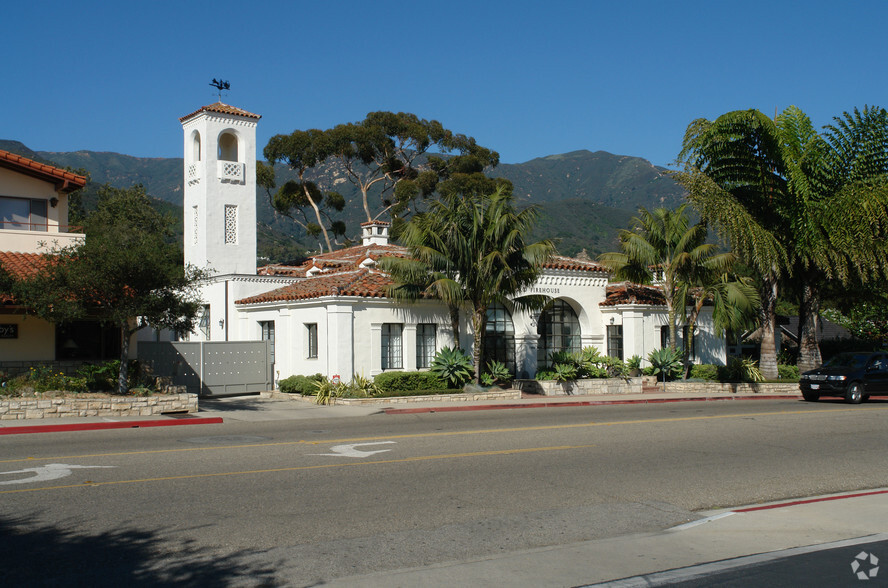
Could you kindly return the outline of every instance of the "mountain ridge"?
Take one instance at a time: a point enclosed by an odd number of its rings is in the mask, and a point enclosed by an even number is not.
[[[534,238],[555,238],[562,254],[575,255],[584,248],[592,255],[615,249],[617,231],[626,227],[639,208],[674,207],[684,198],[684,191],[660,169],[643,158],[582,149],[560,154],[551,154],[517,164],[501,164],[490,171],[488,175],[503,177],[513,182],[515,199],[521,205],[536,205],[540,214]],[[0,140],[0,148],[37,160],[63,167],[88,170],[92,183],[126,187],[140,182],[149,194],[174,206],[181,220],[184,163],[182,158],[151,158],[131,156],[114,152],[81,150],[72,152],[33,151],[20,141]],[[290,220],[274,211],[263,190],[257,188],[257,216],[260,227],[260,254],[272,261],[282,261],[282,257],[292,258],[314,248],[317,239],[309,237]],[[356,214],[358,193],[348,183],[337,185],[352,213],[343,215],[352,239],[358,238],[360,220]],[[317,168],[317,177],[338,177],[333,163]],[[291,177],[289,171],[277,166],[279,185]],[[288,237],[295,242],[285,246]]]

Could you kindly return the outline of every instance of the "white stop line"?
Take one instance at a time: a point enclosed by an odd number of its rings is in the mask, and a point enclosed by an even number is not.
[[[334,453],[318,454],[309,454],[312,455],[346,457],[354,457],[361,458],[384,452],[391,451],[390,449],[383,449],[372,451],[367,451],[356,449],[357,447],[388,444],[394,444],[394,441],[381,441],[379,442],[372,442],[341,445],[333,446],[331,449]]]
[[[90,466],[59,464],[46,464],[48,465],[7,472],[0,472],[0,476],[20,474],[33,474],[30,476],[19,479],[0,481],[0,485],[21,484],[48,481],[70,476],[73,469],[106,468],[112,468],[117,466]]]

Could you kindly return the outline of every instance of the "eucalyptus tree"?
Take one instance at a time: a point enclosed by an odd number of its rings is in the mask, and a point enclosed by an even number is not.
[[[261,185],[274,187],[274,175],[267,172],[278,162],[285,163],[297,173],[300,181],[275,195],[283,208],[296,211],[311,206],[314,219],[309,228],[327,236],[321,214],[323,209],[341,211],[346,203],[333,188],[344,180],[352,184],[360,194],[361,213],[367,222],[388,216],[393,224],[393,232],[397,234],[405,218],[410,215],[417,199],[432,196],[441,182],[460,176],[478,176],[484,169],[495,167],[499,162],[499,154],[477,144],[474,138],[449,131],[439,121],[421,119],[412,113],[370,112],[362,122],[340,124],[327,130],[295,131],[289,135],[274,135],[263,152],[268,163],[258,166],[257,175]],[[336,224],[336,230],[345,228]]]
[[[313,168],[331,156],[331,145],[324,131],[314,129],[306,131],[295,131],[289,135],[275,135],[270,139],[263,152],[268,164],[257,162],[257,184],[265,189],[274,210],[290,218],[311,236],[322,236],[329,252],[334,248],[329,234],[336,236],[344,234],[346,229],[343,222],[332,218],[330,211],[341,211],[345,204],[343,197],[336,191],[323,192],[314,181],[307,179],[306,174]],[[274,164],[282,161],[296,174],[297,180],[289,180],[277,188]]]
[[[884,109],[869,108],[840,116],[820,134],[815,130],[809,118],[794,105],[772,120],[757,110],[732,111],[712,121],[699,119],[689,124],[679,158],[687,165],[675,178],[689,190],[689,200],[759,275],[761,304],[761,368],[766,378],[776,378],[776,308],[780,278],[793,278],[801,291],[799,369],[809,369],[821,363],[817,335],[821,287],[824,280],[837,279],[847,283],[855,276],[864,281],[884,271],[885,224],[888,220],[886,177],[888,170],[888,115]]]
[[[555,251],[551,241],[529,242],[536,216],[535,209],[515,210],[509,190],[501,186],[493,194],[474,196],[453,193],[432,202],[428,211],[414,216],[405,227],[401,239],[409,251],[411,260],[387,258],[380,266],[390,272],[396,284],[389,290],[396,295],[400,289],[413,299],[423,295],[440,299],[450,307],[454,330],[458,335],[458,308],[465,303],[470,306],[473,341],[474,382],[480,383],[483,343],[488,309],[493,303],[510,301],[517,308],[542,306],[545,302],[544,297],[519,295],[536,281],[543,265]]]

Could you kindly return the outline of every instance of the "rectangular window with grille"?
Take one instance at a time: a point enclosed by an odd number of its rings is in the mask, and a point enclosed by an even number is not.
[[[238,240],[238,214],[237,205],[225,205],[225,244],[237,244]]]
[[[418,324],[416,336],[416,358],[417,368],[429,368],[436,351],[436,324]]]
[[[623,332],[622,325],[607,325],[607,352],[608,356],[623,360]]]
[[[316,323],[306,324],[307,346],[307,358],[318,358],[318,326]]]
[[[382,325],[381,338],[381,366],[383,370],[392,369],[403,369],[402,337],[403,325],[398,323],[387,323]]]
[[[270,360],[273,365],[275,362],[275,325],[274,321],[258,321],[261,329],[261,340],[270,341]]]

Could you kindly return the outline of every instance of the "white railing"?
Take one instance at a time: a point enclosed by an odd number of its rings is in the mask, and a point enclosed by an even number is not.
[[[220,181],[243,183],[244,181],[244,169],[245,167],[243,163],[228,161],[218,161],[218,177]]]
[[[186,171],[186,182],[190,185],[198,183],[203,175],[203,162],[196,162],[187,166]]]
[[[85,238],[84,234],[80,233],[19,230],[0,229],[0,248],[6,251],[15,251],[25,253],[47,253],[53,250],[77,244]]]

